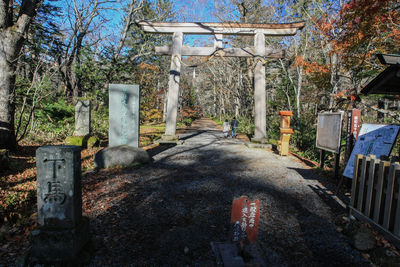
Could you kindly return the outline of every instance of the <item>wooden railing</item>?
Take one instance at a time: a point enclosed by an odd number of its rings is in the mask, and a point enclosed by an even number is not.
[[[372,155],[365,156],[361,155],[356,155],[354,169],[350,206],[351,213],[359,219],[368,222],[383,235],[397,246],[400,247],[400,200],[399,196],[400,190],[400,164],[397,162],[392,163],[388,161],[377,159]]]

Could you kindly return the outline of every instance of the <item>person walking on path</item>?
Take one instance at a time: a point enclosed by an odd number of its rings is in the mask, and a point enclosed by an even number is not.
[[[237,132],[238,122],[235,117],[234,117],[232,121],[231,120],[232,132],[232,138],[236,138],[237,136]]]
[[[228,120],[227,118],[223,124],[223,129],[224,137],[227,138],[229,134],[230,129],[230,125],[228,121]]]

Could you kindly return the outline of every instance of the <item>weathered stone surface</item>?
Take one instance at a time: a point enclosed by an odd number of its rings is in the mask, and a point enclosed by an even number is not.
[[[363,225],[356,232],[353,237],[354,246],[359,250],[364,251],[372,249],[376,246],[376,240],[375,236],[372,231],[372,230]]]
[[[37,180],[38,225],[36,229],[31,232],[31,262],[38,263],[58,263],[66,261],[74,261],[78,255],[81,248],[86,244],[89,239],[89,223],[88,219],[82,217],[81,178],[81,148],[77,146],[43,146],[36,150]]]
[[[239,255],[239,251],[237,246],[234,244],[228,243],[212,242],[211,244],[214,254],[216,255],[217,261],[218,266],[222,265],[225,266],[238,267],[242,267],[246,266],[244,261],[242,257]]]
[[[39,226],[62,228],[73,228],[80,222],[82,213],[81,184],[81,169],[80,154],[81,148],[77,146],[44,146],[37,149],[36,153],[37,175],[38,221]]]
[[[177,141],[179,140],[179,136],[175,135],[165,134],[161,137],[161,140],[166,141]]]
[[[259,138],[253,137],[252,139],[251,137],[251,142],[254,143],[260,144],[264,144],[268,143],[268,140],[265,138]]]
[[[76,103],[75,110],[75,130],[73,134],[75,136],[83,136],[90,135],[91,127],[91,105],[89,100],[84,100],[86,101],[79,101]]]
[[[376,245],[376,238],[372,230],[364,223],[362,223],[358,221],[351,221],[347,226],[345,232],[350,238],[351,241],[354,247],[359,250],[364,251],[370,250],[374,248]]]
[[[270,144],[253,143],[252,143],[246,143],[245,145],[250,148],[255,148],[268,149],[272,149],[272,145]]]
[[[102,150],[98,152],[95,156],[94,162],[97,168],[107,168],[115,166],[128,167],[138,163],[147,163],[151,161],[151,159],[147,152],[141,148],[128,146],[126,145],[120,145],[122,146],[109,147]]]
[[[156,144],[163,145],[182,145],[184,144],[184,140],[168,141],[160,139],[157,140],[153,142]]]
[[[76,227],[68,229],[53,229],[45,227],[39,227],[31,232],[31,262],[51,263],[65,261],[75,261],[82,247],[89,241],[89,221],[86,217],[82,217],[82,219]]]
[[[138,85],[110,84],[109,87],[109,145],[110,147],[122,145],[128,145],[134,147],[138,147],[139,143],[139,103],[140,98],[139,87]]]

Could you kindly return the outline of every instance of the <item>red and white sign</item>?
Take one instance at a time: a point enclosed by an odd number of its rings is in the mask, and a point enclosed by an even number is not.
[[[246,241],[244,242],[254,243],[257,241],[258,227],[260,209],[260,205],[259,200],[251,201],[247,196],[243,196],[237,199],[234,199],[233,203],[232,212],[232,216],[231,221],[233,229],[232,234],[232,241],[235,242]]]
[[[361,114],[361,110],[356,109],[352,109],[352,113],[351,128],[351,132],[353,135],[355,139],[357,139],[360,131]]]

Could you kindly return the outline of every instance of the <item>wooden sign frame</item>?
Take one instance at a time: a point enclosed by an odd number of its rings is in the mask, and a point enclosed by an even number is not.
[[[340,153],[341,141],[341,136],[344,113],[343,110],[339,112],[324,112],[318,114],[317,132],[316,139],[316,147],[318,148],[338,154]],[[339,123],[334,124],[336,122],[332,120],[339,120]],[[332,138],[334,138],[332,142]]]

